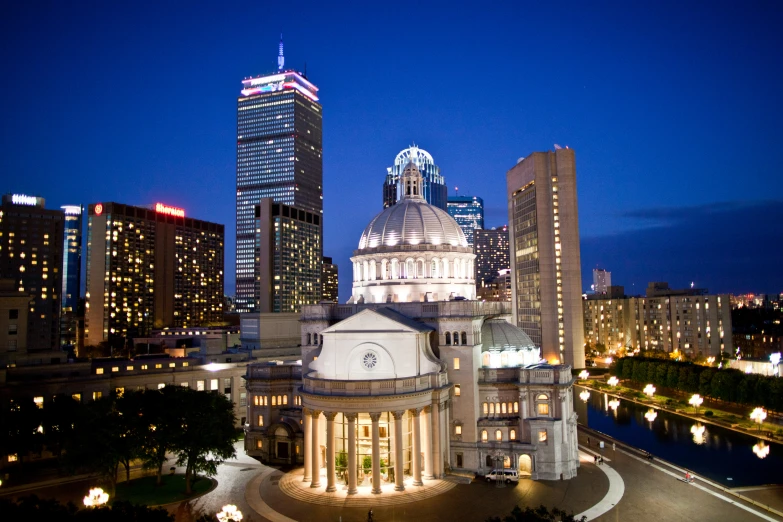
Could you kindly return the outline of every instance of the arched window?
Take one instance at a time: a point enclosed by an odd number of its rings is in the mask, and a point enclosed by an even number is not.
[[[488,434],[487,430],[482,430],[481,435],[481,441],[484,442],[488,442]]]
[[[489,367],[490,365],[490,352],[484,352],[482,355],[482,366],[485,367]]]
[[[434,278],[439,278],[439,263],[437,259],[433,259],[431,263],[431,277]]]
[[[416,277],[419,278],[425,278],[426,276],[425,269],[425,265],[423,260],[418,260],[416,263],[416,272],[417,270]]]
[[[513,406],[511,402],[509,402],[508,405],[508,412],[510,415],[513,411]]]
[[[451,345],[451,334],[450,332],[446,332],[445,335],[445,344],[447,345]]]
[[[277,404],[276,400],[276,396],[274,395],[272,395],[272,406],[276,406]]]
[[[381,278],[385,280],[390,279],[390,266],[387,260],[383,259],[381,262]]]
[[[467,345],[467,333],[463,331],[461,334],[461,344],[463,345]]]
[[[498,415],[500,415],[501,411],[501,407],[499,402],[497,403],[495,403],[495,408]]]
[[[489,411],[490,415],[494,415],[495,413],[495,404],[493,403],[489,403]]]
[[[309,333],[307,333],[307,345],[311,345],[311,334]]]
[[[459,332],[454,332],[453,335],[454,345],[459,345]]]
[[[278,395],[277,398],[278,405],[282,405],[283,404],[282,400],[282,396]]]
[[[516,431],[515,429],[511,429],[509,433],[509,439],[512,440],[516,440]]]
[[[537,400],[548,400],[548,396],[545,394],[540,394],[537,396]]]
[[[289,396],[285,395],[283,397],[283,405],[287,405],[288,403],[288,397]]]
[[[485,402],[483,404],[483,413],[485,416],[488,415],[488,404],[489,403]]]
[[[443,270],[442,277],[445,278],[450,277],[449,274],[450,273],[449,268],[449,263],[448,259],[443,259],[442,263],[443,265]]]
[[[378,279],[377,278],[376,261],[371,259],[370,263],[369,268],[370,266],[369,275],[369,279],[372,280]]]
[[[506,403],[502,403],[502,414],[506,414],[507,412]]]
[[[414,263],[412,259],[408,259],[406,262],[405,271],[405,277],[408,278],[414,278],[415,276],[415,270]]]
[[[496,429],[495,435],[496,441],[502,441],[502,431],[498,429],[497,431]]]
[[[518,413],[519,411],[519,405],[518,401],[515,401],[514,404],[514,413]]]

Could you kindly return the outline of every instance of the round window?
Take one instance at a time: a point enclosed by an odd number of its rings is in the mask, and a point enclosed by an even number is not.
[[[376,353],[372,351],[366,351],[362,357],[362,363],[365,369],[369,370],[373,370],[376,366],[378,362],[378,357]]]

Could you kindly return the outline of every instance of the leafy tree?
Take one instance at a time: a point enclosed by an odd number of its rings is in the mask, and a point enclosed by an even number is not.
[[[17,454],[19,463],[23,463],[30,452],[40,452],[43,446],[43,436],[38,427],[42,426],[43,412],[34,402],[32,398],[12,400],[9,408],[0,408],[0,454],[7,455]]]
[[[178,457],[177,464],[186,466],[185,480],[186,484],[186,494],[192,494],[191,482],[193,475],[200,471],[211,477],[217,473],[217,466],[225,460],[236,456],[234,445],[239,436],[239,430],[235,428],[236,419],[231,401],[222,394],[215,392],[201,392],[186,388],[182,388],[171,414],[177,416],[180,422],[180,431],[175,440],[174,447]]]
[[[162,508],[152,508],[142,505],[135,505],[128,502],[115,502],[110,506],[77,510],[73,503],[62,504],[55,500],[44,500],[34,496],[21,498],[15,502],[7,498],[0,498],[0,512],[4,514],[4,519],[13,521],[22,520],[52,520],[60,522],[174,522],[174,516]]]
[[[162,473],[167,453],[173,452],[175,448],[174,444],[181,425],[181,421],[178,415],[173,415],[172,411],[178,406],[180,395],[185,392],[183,388],[174,386],[168,386],[158,390],[146,390],[138,394],[137,399],[139,403],[138,427],[141,444],[139,455],[146,469],[156,469],[157,485],[162,485]]]
[[[515,506],[509,515],[502,518],[498,517],[488,517],[485,522],[584,522],[588,519],[584,516],[577,520],[572,514],[554,507],[551,511],[542,505],[537,508],[532,508],[528,506],[523,510],[518,506]]]
[[[667,370],[666,378],[665,383],[665,387],[672,389],[677,389],[679,382],[679,377],[681,370],[676,366],[671,365]]]
[[[58,394],[44,407],[42,423],[43,427],[44,443],[48,450],[52,452],[55,456],[60,456],[63,449],[73,437],[74,431],[74,422],[81,414],[82,404],[69,395],[63,394]]]
[[[605,344],[600,342],[595,344],[595,350],[599,355],[603,355],[607,352],[607,348]]]

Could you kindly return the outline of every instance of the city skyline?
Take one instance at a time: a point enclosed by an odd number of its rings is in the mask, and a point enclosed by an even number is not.
[[[286,66],[306,72],[324,92],[324,253],[346,268],[363,220],[345,221],[340,208],[350,200],[356,215],[370,217],[381,210],[376,195],[390,156],[414,141],[433,154],[449,184],[486,200],[486,227],[506,224],[502,176],[520,157],[558,144],[576,149],[579,155],[579,195],[583,282],[594,266],[611,266],[615,283],[626,286],[626,293],[639,293],[648,280],[667,280],[679,287],[693,282],[714,292],[778,292],[783,278],[774,268],[783,242],[772,221],[783,184],[767,154],[783,136],[778,124],[783,108],[776,95],[783,82],[783,72],[768,67],[783,42],[774,29],[783,17],[780,5],[755,4],[747,8],[716,4],[708,12],[686,5],[677,21],[667,18],[668,7],[560,11],[558,25],[548,21],[530,34],[518,36],[511,21],[519,16],[546,21],[548,12],[539,6],[456,13],[454,21],[415,42],[380,39],[388,18],[380,7],[362,11],[315,8],[303,23],[292,27],[290,12],[275,5],[264,15],[252,9],[241,18],[196,5],[184,19],[175,8],[53,6],[42,11],[14,4],[4,21],[3,48],[13,50],[1,100],[8,119],[0,137],[8,191],[45,196],[51,207],[116,200],[137,204],[161,200],[233,230],[237,80],[275,71],[280,28],[286,40]],[[384,82],[380,79],[409,63],[412,55],[428,68],[429,76],[467,79],[445,88],[427,80]],[[509,85],[518,85],[514,103],[496,104],[475,72],[505,74]],[[226,236],[226,293],[233,294],[233,233]],[[525,73],[532,68],[555,77],[544,85]],[[55,91],[34,86],[48,74],[61,88]],[[251,29],[260,39],[247,47],[240,37]],[[342,277],[340,299],[346,300],[351,281]],[[422,16],[438,16],[438,10],[422,7]],[[33,154],[43,141],[48,154]],[[683,21],[698,17],[696,27]]]

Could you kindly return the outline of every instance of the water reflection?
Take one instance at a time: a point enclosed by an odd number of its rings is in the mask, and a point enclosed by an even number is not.
[[[587,402],[590,396],[590,392],[587,390],[583,390],[579,395],[583,402]]]
[[[719,425],[700,422],[696,423],[693,419],[627,400],[621,400],[607,393],[589,393],[585,399],[584,388],[575,386],[574,399],[574,405],[579,422],[662,459],[692,470],[696,473],[731,487],[782,483],[780,469],[783,469],[783,449],[775,443],[760,442],[758,438],[730,430]]]

